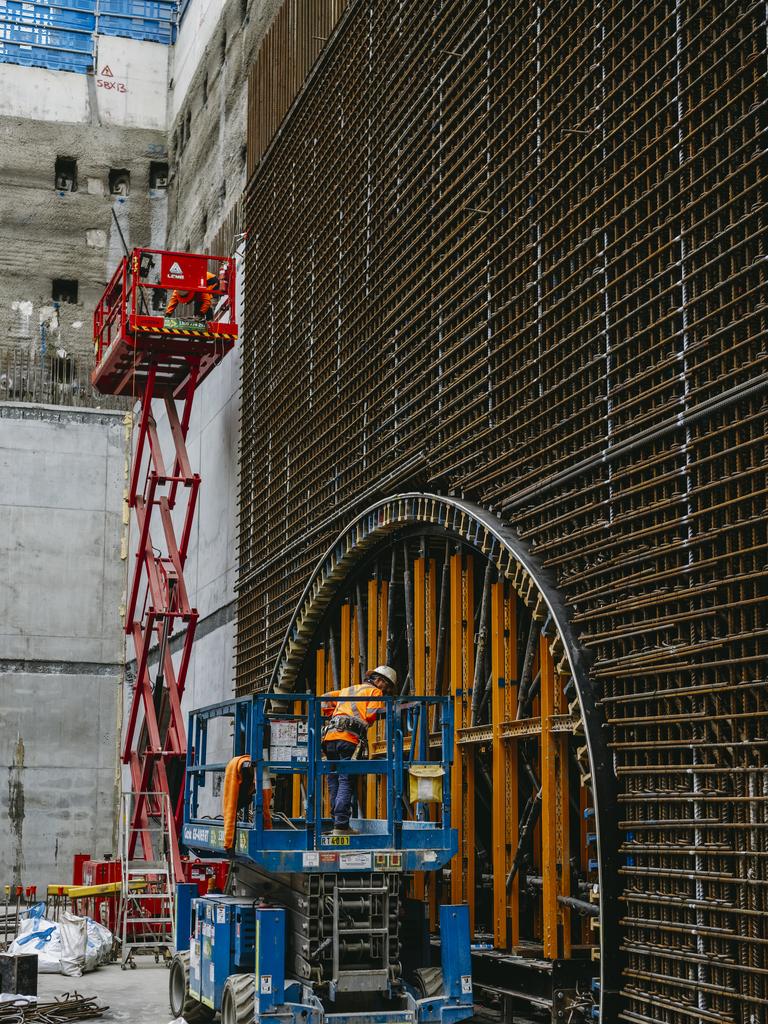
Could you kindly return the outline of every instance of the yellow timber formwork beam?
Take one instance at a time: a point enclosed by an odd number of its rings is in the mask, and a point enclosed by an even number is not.
[[[340,688],[345,688],[351,685],[350,679],[351,655],[351,621],[352,617],[350,604],[346,601],[341,605],[340,616]]]
[[[497,949],[506,949],[510,940],[513,949],[519,944],[519,884],[516,876],[507,894],[506,879],[511,863],[512,851],[519,827],[517,763],[517,747],[515,743],[503,742],[502,723],[515,717],[517,709],[516,597],[507,593],[507,585],[502,579],[491,588],[491,653],[492,675],[491,683],[492,757],[492,827],[493,845],[492,856],[494,927],[494,944]]]
[[[325,650],[320,646],[316,653],[316,695],[320,696],[333,687],[328,682],[333,678],[331,669],[328,663]],[[326,786],[323,790],[323,817],[330,817],[330,797]]]
[[[367,611],[367,669],[371,670],[379,664],[379,654],[381,639],[381,629],[379,591],[381,583],[375,578],[368,580]],[[366,817],[374,820],[377,816],[377,791],[379,784],[377,775],[370,775],[366,781]],[[372,752],[381,740],[383,735],[381,722],[377,722],[369,732],[369,745]]]
[[[462,613],[462,555],[458,553],[450,557],[450,594],[449,667],[450,689],[453,696],[454,726],[457,734],[463,722],[462,703],[462,635],[461,631]],[[458,904],[463,903],[463,817],[462,813],[463,795],[463,760],[458,746],[454,752],[454,757],[451,772],[451,809],[452,827],[458,830],[458,850],[451,869],[451,903]]]
[[[119,893],[123,889],[122,881],[113,882],[79,886],[71,885],[51,885],[47,887],[48,896],[65,895],[72,899],[80,899],[97,896],[105,896]],[[135,880],[128,883],[128,888],[132,891],[141,891],[147,888],[147,882],[142,880]]]
[[[466,898],[469,905],[470,921],[470,935],[474,937],[475,929],[476,860],[475,815],[475,748],[462,749],[461,757],[464,762],[465,787],[463,797],[464,822],[463,829],[464,868],[466,883]],[[471,720],[471,689],[474,676],[475,645],[474,626],[474,561],[470,554],[466,559],[463,575],[462,599],[463,613],[461,625],[463,637],[463,725],[469,725]]]
[[[382,580],[378,592],[378,649],[377,660],[378,664],[385,664],[387,660],[387,639],[389,627],[388,616],[389,587],[393,584],[386,580]],[[383,779],[377,778],[376,784],[377,790],[376,817],[380,819],[385,819],[387,815],[386,798],[386,785]],[[384,724],[378,724],[379,734],[382,740],[384,736]]]
[[[556,757],[556,851],[559,858],[557,877],[559,895],[571,896],[570,843],[570,805],[569,782],[568,734],[560,732],[553,735]],[[558,917],[560,929],[560,942],[558,956],[571,958],[571,910],[558,902]],[[554,691],[554,707],[553,718],[559,717],[567,708],[563,689],[564,679],[556,673]]]
[[[543,634],[540,639],[541,704],[542,866],[542,912],[543,952],[546,959],[569,957],[571,952],[570,929],[570,911],[559,904],[558,895],[570,895],[570,852],[569,827],[567,735],[553,731],[553,720],[561,713],[564,702],[561,679],[556,674],[547,639]]]
[[[425,654],[424,658],[425,676],[425,694],[434,696],[436,691],[435,662],[437,651],[437,566],[436,559],[428,559],[425,568]],[[428,893],[430,928],[434,931],[437,927],[438,919],[438,882],[436,873],[429,873]],[[428,714],[422,725],[430,734],[437,721],[435,715],[430,718]],[[437,816],[437,808],[430,804],[428,808],[430,818],[435,820]],[[428,734],[427,747],[429,752],[429,738]]]
[[[436,565],[435,560],[419,557],[414,561],[413,574],[414,598],[414,695],[421,696],[434,693],[434,658],[436,643],[436,594],[435,581]],[[414,897],[424,900],[428,883],[424,872],[417,872],[414,879]],[[429,892],[430,916],[434,917],[436,913],[435,887],[430,876]],[[421,723],[420,728],[426,728],[425,723]]]
[[[349,680],[348,685],[352,686],[357,685],[362,682],[362,676],[360,670],[359,639],[358,622],[359,610],[355,604],[352,608],[350,624],[351,635],[350,640],[350,653]]]
[[[550,727],[550,721],[554,711],[554,696],[555,678],[554,667],[546,638],[543,634],[539,642],[541,716],[542,722],[541,745],[541,775],[542,797],[541,823],[542,863],[542,923],[543,953],[545,958],[556,959],[558,954],[557,927],[558,923],[557,887],[556,814],[556,754],[555,739]]]
[[[457,730],[470,724],[471,687],[474,671],[474,627],[473,562],[471,556],[465,560],[460,552],[450,557],[450,675],[454,706],[454,725]],[[470,933],[474,936],[475,902],[475,752],[472,746],[455,749],[451,784],[452,824],[458,831],[458,853],[451,870],[451,900],[455,903],[468,903],[470,916]]]
[[[297,818],[301,816],[301,807],[302,803],[301,786],[302,775],[298,772],[292,775],[292,817]],[[295,701],[293,707],[294,715],[300,716],[302,709],[302,701]]]
[[[426,643],[424,630],[425,626],[425,592],[424,588],[425,570],[425,559],[420,557],[415,559],[413,569],[414,600],[413,605],[414,627],[414,670],[413,691],[416,696],[424,696],[425,650]],[[414,898],[422,900],[425,898],[425,879],[424,872],[416,872],[414,876],[412,893]],[[414,755],[418,756],[417,750]]]

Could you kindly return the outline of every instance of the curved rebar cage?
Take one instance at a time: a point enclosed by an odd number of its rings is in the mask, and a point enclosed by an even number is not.
[[[458,856],[443,874],[416,874],[410,894],[427,902],[433,929],[440,902],[468,903],[475,944],[516,954],[518,963],[570,963],[571,975],[565,985],[575,1004],[600,969],[601,947],[611,948],[615,938],[613,849],[615,812],[611,773],[581,651],[573,637],[565,607],[530,553],[498,520],[470,504],[436,496],[411,494],[394,497],[367,510],[334,542],[316,568],[290,626],[272,677],[272,693],[325,692],[358,683],[374,666],[385,663],[397,670],[401,696],[449,696],[455,709],[456,749],[451,771],[453,823],[458,832]],[[361,793],[367,817],[381,816],[384,794],[376,782]],[[614,953],[604,966],[601,989],[610,996],[618,958]],[[381,737],[374,735],[370,747],[372,758],[387,756]]]

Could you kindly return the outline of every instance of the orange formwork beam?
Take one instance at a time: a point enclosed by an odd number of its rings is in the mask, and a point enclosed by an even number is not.
[[[379,662],[379,650],[381,643],[381,634],[379,588],[382,582],[375,577],[368,580],[367,611],[367,670],[375,668]],[[366,817],[371,820],[377,817],[377,800],[378,778],[375,774],[366,779]],[[369,732],[369,744],[373,750],[381,738],[381,724],[377,721]]]
[[[450,668],[451,691],[454,699],[454,725],[456,732],[470,724],[471,688],[474,671],[474,633],[473,562],[470,556],[465,560],[460,552],[451,556],[450,567],[451,580],[450,595]],[[455,903],[468,903],[470,914],[470,932],[474,935],[475,899],[475,848],[474,749],[470,745],[456,749],[452,771],[452,823],[458,833],[458,852],[451,871],[451,900]]]
[[[541,727],[542,843],[542,923],[544,956],[549,959],[571,956],[571,929],[570,910],[560,905],[557,897],[570,895],[570,847],[567,736],[553,731],[553,718],[561,713],[564,703],[562,680],[556,673],[547,638],[541,634],[539,653],[541,676]]]
[[[434,667],[433,662],[436,642],[435,603],[435,560],[419,557],[414,562],[413,573],[414,595],[414,693],[418,697],[434,691]],[[435,886],[428,883],[425,872],[416,872],[414,879],[414,898],[424,899],[429,884],[430,905],[434,903]],[[421,728],[428,728],[427,723],[421,723]]]
[[[519,945],[519,882],[516,874],[508,894],[505,880],[511,865],[512,849],[518,833],[519,821],[517,763],[517,743],[502,740],[502,722],[516,719],[517,700],[516,595],[509,593],[507,584],[502,579],[491,588],[491,655],[492,673],[491,712],[493,741],[492,752],[492,809],[493,813],[492,832],[493,841],[492,858],[494,921],[494,946],[499,949],[506,949],[511,940],[512,949]]]

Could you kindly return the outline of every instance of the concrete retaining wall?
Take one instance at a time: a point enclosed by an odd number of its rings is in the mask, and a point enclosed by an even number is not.
[[[93,311],[105,285],[124,253],[120,230],[128,246],[162,246],[166,236],[166,184],[156,188],[159,171],[167,160],[165,132],[168,48],[158,44],[100,36],[96,73],[89,76],[0,63],[0,213],[4,242],[0,258],[0,351],[20,350],[43,366],[72,357],[91,357]],[[76,191],[56,187],[56,158],[76,160]],[[63,297],[55,281],[77,281],[77,298]],[[131,178],[121,194],[110,191],[110,172],[114,189],[126,170]]]
[[[44,885],[70,879],[74,852],[88,852],[99,856],[113,851],[115,826],[118,718],[123,674],[123,636],[119,618],[124,589],[125,561],[120,557],[123,534],[122,510],[126,444],[122,414],[0,402],[0,565],[4,574],[0,589],[0,748],[0,884]]]

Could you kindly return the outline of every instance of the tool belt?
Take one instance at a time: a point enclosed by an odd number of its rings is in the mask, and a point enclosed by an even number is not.
[[[321,742],[324,741],[329,732],[350,732],[357,736],[359,740],[365,742],[367,735],[367,726],[363,721],[353,716],[341,715],[333,715],[323,728],[321,736]]]

